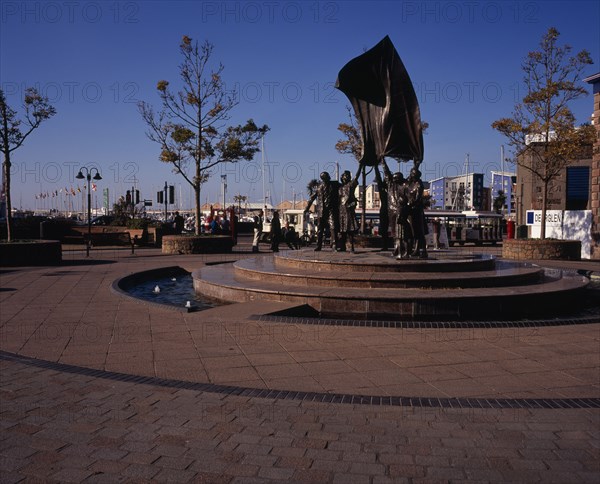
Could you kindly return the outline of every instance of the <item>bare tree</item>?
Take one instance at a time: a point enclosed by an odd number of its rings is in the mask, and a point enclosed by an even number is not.
[[[570,55],[572,48],[568,45],[561,46],[557,44],[560,33],[552,26],[541,39],[540,50],[529,52],[523,64],[524,80],[526,94],[522,101],[515,106],[512,117],[499,119],[491,125],[506,137],[514,152],[514,163],[528,171],[536,178],[540,180],[542,185],[542,221],[540,238],[545,239],[548,188],[551,182],[588,149],[595,137],[595,129],[589,125],[575,126],[575,118],[568,105],[572,101],[587,94],[585,88],[580,85],[585,67],[593,63],[589,54],[585,49],[573,56]]]
[[[16,112],[7,103],[4,92],[0,89],[0,151],[4,154],[3,169],[3,178],[4,184],[2,188],[6,201],[7,239],[10,243],[12,239],[12,212],[11,189],[11,153],[21,147],[30,134],[45,121],[56,114],[55,108],[51,106],[47,98],[42,96],[33,88],[27,88],[25,94],[23,107],[24,111],[24,119],[19,119]]]
[[[259,128],[251,118],[244,125],[232,126],[225,126],[232,110],[237,104],[234,91],[227,91],[222,76],[224,67],[221,63],[214,71],[209,68],[214,46],[207,41],[200,45],[188,36],[184,36],[180,45],[180,52],[183,58],[179,71],[182,87],[177,93],[170,90],[168,80],[158,81],[157,88],[161,101],[161,110],[156,113],[150,104],[143,102],[138,103],[139,110],[148,127],[147,137],[161,146],[160,160],[173,166],[174,172],[180,174],[193,187],[195,194],[195,229],[197,236],[200,232],[201,220],[201,185],[210,177],[210,169],[221,163],[236,162],[244,160],[250,161],[260,149],[260,138],[270,129],[265,125]]]

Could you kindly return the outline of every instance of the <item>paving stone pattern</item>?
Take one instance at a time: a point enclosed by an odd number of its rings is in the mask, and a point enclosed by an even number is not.
[[[192,270],[204,263],[235,259],[246,255],[164,256],[155,251],[137,251],[133,257],[111,249],[93,252],[91,262],[75,252],[63,258],[73,263],[57,268],[1,269],[0,280],[0,482],[332,482],[598,482],[600,475],[600,410],[592,405],[551,405],[546,408],[510,404],[518,401],[593,402],[599,398],[599,324],[513,329],[415,329],[352,327],[317,327],[252,319],[281,308],[281,304],[252,302],[188,314],[135,303],[111,293],[110,286],[117,277],[142,270],[177,265]],[[506,401],[505,408],[487,408],[390,404],[395,396],[452,401]],[[297,397],[304,392],[326,395],[344,394],[369,398],[369,404],[319,402]],[[221,391],[216,388],[252,388],[258,393]],[[389,397],[388,406],[372,400],[372,395]],[[275,390],[279,393],[266,399],[255,396]],[[127,382],[109,375],[132,375]],[[205,392],[190,384],[207,385]]]
[[[113,381],[43,369],[15,362],[2,361],[0,464],[2,471],[1,482],[141,482],[149,480],[160,482],[403,482],[472,481],[535,482],[597,482],[599,469],[598,452],[600,440],[598,409],[465,409],[347,405],[252,398]]]

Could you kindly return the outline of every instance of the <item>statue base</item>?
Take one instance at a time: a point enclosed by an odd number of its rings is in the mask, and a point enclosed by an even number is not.
[[[222,301],[237,302],[260,300],[291,302],[310,306],[319,316],[359,319],[410,320],[442,321],[447,320],[510,320],[554,314],[576,305],[581,292],[589,282],[586,277],[564,273],[559,277],[554,273],[548,273],[541,267],[521,262],[499,261],[492,256],[478,255],[467,256],[450,252],[436,254],[427,259],[410,258],[398,260],[390,252],[373,249],[360,249],[355,252],[335,252],[329,249],[316,252],[309,248],[298,251],[285,251],[276,255],[239,260],[235,263],[204,267],[192,273],[196,293]]]

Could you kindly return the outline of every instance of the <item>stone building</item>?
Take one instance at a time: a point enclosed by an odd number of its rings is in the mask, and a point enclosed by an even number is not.
[[[588,146],[581,158],[572,161],[561,173],[549,183],[547,198],[547,210],[582,210],[591,209],[591,199],[592,189],[591,185],[592,147]],[[525,223],[526,210],[542,210],[542,201],[543,185],[540,179],[534,175],[528,170],[519,165],[517,169],[517,180],[515,197],[517,217],[517,224],[521,225]]]
[[[600,259],[600,111],[600,72],[583,80],[593,85],[594,99],[594,108],[591,120],[598,134],[593,145],[586,148],[580,158],[571,162],[558,177],[551,182],[548,191],[547,210],[591,210],[593,219],[592,226],[592,238],[591,259]],[[525,219],[527,210],[542,210],[542,182],[527,170],[518,165],[515,199],[517,207],[517,224],[522,225],[526,223]],[[537,142],[533,138],[532,143]]]
[[[593,89],[593,104],[592,125],[595,126],[597,134],[593,149],[591,168],[590,190],[591,194],[590,207],[593,219],[592,228],[592,250],[591,259],[600,259],[600,72],[584,79],[584,81],[592,85]]]

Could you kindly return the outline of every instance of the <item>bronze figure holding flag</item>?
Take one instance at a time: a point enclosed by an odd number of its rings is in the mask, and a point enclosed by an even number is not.
[[[413,170],[410,178],[415,199],[411,206],[411,220],[418,222],[412,225],[414,232],[404,237],[410,237],[411,255],[426,258],[427,254],[424,244],[426,229],[422,202],[422,183],[419,168],[424,156],[423,139],[423,130],[417,98],[410,77],[390,39],[387,35],[376,46],[348,62],[339,72],[336,87],[346,94],[352,105],[360,126],[362,141],[362,156],[359,163],[362,170],[367,166],[373,166],[381,194],[385,194],[387,190],[378,167],[383,164],[387,156],[403,162],[413,160]],[[384,249],[387,249],[388,216],[386,203],[382,203],[380,214],[380,232],[384,239]],[[395,219],[403,219],[397,213]]]

